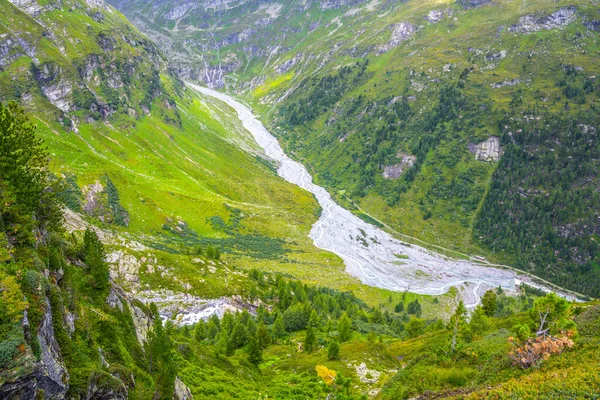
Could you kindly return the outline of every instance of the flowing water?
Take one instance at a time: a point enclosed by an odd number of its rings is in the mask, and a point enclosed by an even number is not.
[[[310,235],[317,247],[331,252],[341,257],[345,264],[347,272],[368,285],[398,291],[406,290],[417,293],[437,295],[445,293],[453,286],[458,287],[467,305],[473,307],[487,289],[499,286],[508,291],[515,291],[515,286],[520,280],[529,280],[512,270],[484,266],[470,261],[452,259],[418,246],[400,241],[381,229],[362,220],[333,201],[329,193],[323,188],[313,183],[312,178],[305,167],[286,155],[276,139],[254,115],[250,109],[233,98],[223,93],[192,84],[187,85],[201,93],[223,101],[235,110],[244,127],[248,130],[267,156],[278,163],[278,174],[286,180],[314,194],[322,209],[322,214],[311,230]]]

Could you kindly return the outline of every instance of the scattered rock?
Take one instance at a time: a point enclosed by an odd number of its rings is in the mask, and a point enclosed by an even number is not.
[[[424,18],[424,19],[431,23],[437,23],[443,19],[444,15],[444,11],[440,10],[431,10]]]
[[[508,31],[516,33],[527,34],[543,30],[549,30],[563,28],[576,20],[577,16],[575,7],[564,7],[549,15],[541,17],[537,17],[534,15],[527,15],[521,18],[518,23],[510,27]]]
[[[485,55],[485,61],[489,62],[493,62],[502,60],[505,58],[506,58],[507,53],[506,50],[501,50],[500,52],[496,53],[489,53]]]
[[[248,310],[251,314],[255,315],[259,306],[263,303],[258,300],[254,302],[249,302],[242,299],[241,296],[223,297],[216,299],[205,299],[185,293],[176,293],[168,290],[158,291],[147,291],[139,292],[137,298],[145,304],[155,303],[157,307],[160,315],[163,320],[172,320],[180,326],[194,324],[201,320],[207,320],[213,315],[217,315],[221,317],[228,311],[233,313]]]
[[[509,81],[505,81],[491,84],[490,86],[495,89],[507,86],[514,86],[520,83],[520,80],[515,78]]]
[[[386,179],[396,179],[400,177],[403,173],[413,166],[416,161],[416,156],[400,152],[397,155],[397,157],[402,159],[400,163],[393,165],[384,167],[383,176]]]
[[[392,30],[392,34],[390,39],[387,44],[377,46],[377,55],[379,55],[389,51],[394,48],[399,46],[402,43],[412,37],[416,33],[417,29],[414,25],[408,22],[401,22],[391,26]]]
[[[373,384],[377,383],[380,377],[381,373],[380,371],[368,369],[365,362],[363,362],[359,365],[354,365],[351,363],[347,364],[349,368],[354,368],[361,382],[369,384]]]
[[[592,21],[587,21],[583,23],[585,27],[589,30],[596,31],[600,31],[600,20],[590,20]]]
[[[497,162],[503,154],[503,150],[502,150],[500,145],[500,141],[498,137],[492,136],[487,140],[483,142],[477,144],[469,143],[469,151],[475,155],[476,160],[488,162]]]

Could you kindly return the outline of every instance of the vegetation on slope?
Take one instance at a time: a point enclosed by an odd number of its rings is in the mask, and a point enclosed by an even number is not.
[[[320,184],[325,185],[340,203],[383,221],[397,231],[462,252],[487,256],[493,261],[511,264],[592,296],[598,296],[597,237],[598,233],[597,194],[598,169],[595,134],[598,125],[597,40],[598,5],[593,1],[467,2],[390,2],[368,3],[360,1],[261,3],[233,1],[222,7],[176,0],[139,8],[136,0],[116,2],[149,35],[177,44],[179,75],[245,94],[263,114],[290,153],[307,165]],[[584,154],[570,146],[584,135],[589,151]],[[514,165],[515,150],[533,168],[528,171]],[[195,57],[202,57],[198,72],[185,65]],[[583,161],[586,165],[573,177],[564,173]],[[546,126],[544,144],[533,137]],[[511,232],[504,238],[493,237],[506,228]],[[566,139],[568,131],[577,135],[572,140]]]

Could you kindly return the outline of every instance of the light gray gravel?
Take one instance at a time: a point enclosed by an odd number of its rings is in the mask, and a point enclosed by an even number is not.
[[[468,261],[452,259],[415,245],[402,242],[377,227],[367,223],[334,202],[326,190],[312,182],[312,178],[304,166],[288,157],[284,152],[276,139],[253,114],[250,109],[226,94],[203,87],[187,83],[191,88],[203,94],[222,100],[236,111],[244,127],[249,131],[268,157],[279,162],[278,174],[286,180],[314,194],[323,210],[320,218],[312,227],[310,235],[316,246],[336,254],[344,260],[347,272],[368,285],[398,291],[407,290],[414,293],[437,295],[445,293],[453,286],[459,287],[459,291],[468,307],[473,308],[486,290],[499,286],[510,292],[514,292],[520,281],[526,281],[533,286],[540,286],[533,283],[526,277],[518,275],[515,271],[484,266]]]

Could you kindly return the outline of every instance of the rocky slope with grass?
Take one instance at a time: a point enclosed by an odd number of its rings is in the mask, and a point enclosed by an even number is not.
[[[463,291],[452,288],[438,297],[366,286],[346,273],[341,258],[315,247],[308,233],[321,212],[314,197],[277,176],[277,168],[238,121],[235,110],[186,88],[179,78],[194,78],[172,53],[164,53],[113,7],[101,1],[13,1],[0,4],[0,397],[11,399],[80,399],[377,398],[523,396],[543,398],[580,397],[599,392],[593,360],[598,358],[598,304],[574,304],[524,284],[514,294],[499,288],[485,291],[482,305],[466,311]],[[360,97],[361,84],[381,90],[375,61],[356,60],[343,43],[317,68],[316,81],[288,91],[305,78],[297,69],[316,60],[292,35],[289,43],[281,42],[290,57],[280,59],[262,76],[254,70],[230,88],[243,91],[272,126],[294,124],[289,134],[303,132],[310,143],[316,121],[343,124],[342,115],[367,121],[359,103],[352,112],[344,101]],[[483,11],[475,1],[441,7],[419,7],[419,19],[410,19],[394,10],[417,3],[335,1],[285,4],[226,1],[188,3],[169,14],[176,19],[184,18],[188,6],[209,10],[204,19],[223,17],[223,25],[251,22],[258,33],[283,17],[320,16],[305,28],[336,41],[372,12],[391,26],[369,45],[374,57],[390,57],[425,34],[421,14],[432,24]],[[545,148],[544,161],[568,143],[574,154],[560,154],[560,160],[594,159],[583,147],[596,135],[593,123],[568,125],[559,120],[536,130],[536,141],[516,129],[462,142],[473,163],[490,167],[504,163],[523,179],[532,160],[517,151]],[[580,5],[574,14],[567,3],[559,14],[526,11],[514,21],[514,35],[538,35],[596,26]],[[393,170],[385,180],[397,182],[417,167],[426,168],[414,150],[394,148]],[[410,91],[385,101],[412,126],[421,96]],[[286,92],[290,96],[278,103],[297,118],[311,107],[296,107],[309,95],[322,106],[313,121],[288,120],[283,108],[267,112]],[[570,239],[590,230],[578,217],[586,215],[588,196],[575,203],[580,213],[560,229]],[[378,223],[359,208],[372,211],[360,195],[332,190],[335,197],[371,223]],[[591,98],[580,69],[574,67],[561,90],[578,96],[577,85]],[[453,110],[456,90],[472,91],[470,73],[463,77],[465,87],[446,90],[439,103],[466,119],[462,109]],[[499,174],[486,197],[494,207],[493,197],[511,190],[512,177]],[[512,90],[524,82],[521,77],[501,75],[488,90]],[[222,39],[215,28],[214,40],[239,46],[255,36],[252,31]],[[516,193],[521,198],[545,198],[533,181]],[[573,241],[583,262],[595,248]],[[284,34],[301,34],[288,18],[279,26]],[[568,181],[582,183],[582,197],[589,183],[576,181],[579,171],[566,168]],[[218,65],[214,56],[220,48],[204,51],[207,63]],[[594,182],[594,166],[586,164],[581,170]],[[415,71],[426,95],[432,84]],[[320,80],[335,96],[320,96]],[[539,179],[555,183],[551,167]],[[493,53],[493,63],[509,58],[499,50]],[[569,203],[567,186],[556,200]],[[310,162],[320,182],[332,188]],[[288,150],[292,140],[279,131]],[[444,119],[446,131],[458,122]],[[493,212],[484,220],[498,225]],[[257,46],[271,46],[268,35]],[[339,143],[350,143],[356,135],[350,134]],[[152,5],[155,9],[172,6],[166,2]],[[223,62],[218,73],[231,74]]]
[[[249,101],[290,155],[302,162],[337,201],[372,222],[374,217],[399,232],[433,244],[525,270],[591,296],[599,296],[598,223],[598,77],[597,52],[599,11],[596,1],[425,1],[308,1],[144,2],[125,0],[114,2],[138,27],[163,46],[180,77],[234,93]]]

